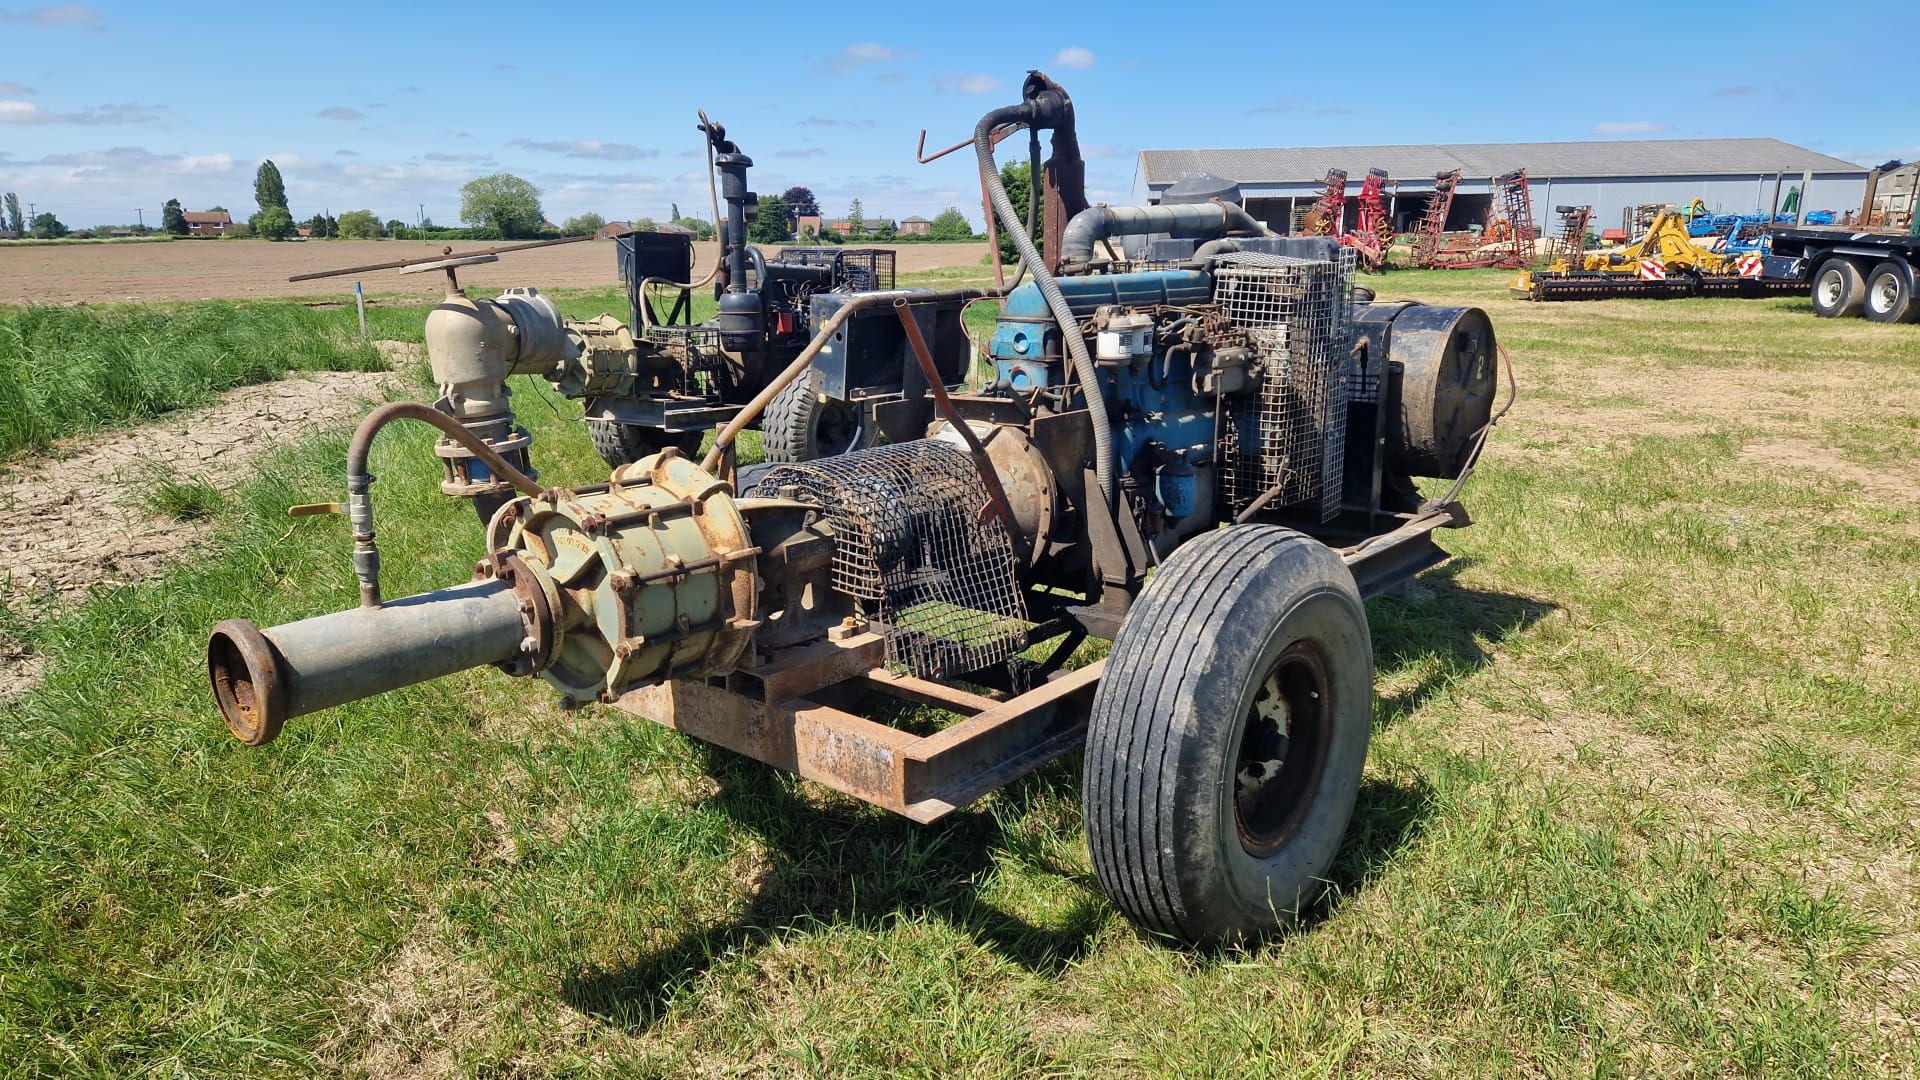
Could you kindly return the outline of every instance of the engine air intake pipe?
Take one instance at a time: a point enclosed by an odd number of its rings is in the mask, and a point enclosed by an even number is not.
[[[1271,231],[1240,206],[1217,200],[1204,203],[1125,207],[1096,206],[1076,214],[1067,225],[1062,237],[1061,259],[1063,268],[1084,266],[1091,260],[1096,242],[1110,237],[1163,232],[1182,238],[1217,237],[1230,234],[1266,235]]]

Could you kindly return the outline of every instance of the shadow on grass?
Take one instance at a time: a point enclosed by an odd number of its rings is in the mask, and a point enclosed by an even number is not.
[[[1368,604],[1369,625],[1374,643],[1376,675],[1383,678],[1411,665],[1425,669],[1413,686],[1379,697],[1376,706],[1376,729],[1387,727],[1414,712],[1435,695],[1493,660],[1483,643],[1499,644],[1518,637],[1557,608],[1553,605],[1525,597],[1468,588],[1458,584],[1458,574],[1474,564],[1473,558],[1459,557],[1410,581],[1401,594],[1379,597]]]
[[[582,969],[566,977],[561,993],[570,1005],[613,1024],[644,1028],[660,1020],[679,989],[723,957],[791,932],[834,925],[881,927],[897,919],[931,918],[965,930],[984,946],[1029,970],[1055,974],[1080,957],[1110,912],[1091,878],[1032,849],[1006,828],[1041,799],[1077,798],[1077,768],[1064,776],[1061,762],[1010,788],[990,811],[965,811],[926,826],[835,796],[825,806],[798,797],[791,782],[770,768],[722,750],[707,748],[709,772],[721,785],[712,801],[765,845],[768,865],[746,909],[729,922],[690,933],[668,948],[620,969]],[[1068,877],[1082,886],[1080,897],[1055,927],[1036,926],[983,900],[976,891],[1002,856],[1042,864],[1042,871]]]
[[[788,933],[838,924],[879,928],[895,919],[931,917],[964,930],[985,947],[1035,973],[1054,976],[1083,956],[1112,911],[1091,875],[1056,863],[1041,868],[1073,881],[1080,894],[1056,927],[1038,927],[983,900],[976,892],[1001,855],[1046,863],[1005,827],[1041,789],[1041,798],[1078,800],[1078,768],[1070,757],[1009,790],[1003,813],[963,812],[929,827],[838,801],[824,808],[804,801],[772,769],[713,750],[712,773],[723,787],[715,799],[768,845],[770,865],[747,908],[730,922],[688,934],[670,947],[620,969],[582,969],[565,977],[561,993],[569,1005],[613,1025],[642,1030],[663,1019],[681,989],[724,958]],[[1288,933],[1307,932],[1368,886],[1420,831],[1433,801],[1425,781],[1367,778],[1361,785],[1347,835],[1329,875],[1329,889]]]
[[[1053,975],[1083,956],[1112,911],[1092,877],[1076,866],[1063,865],[1013,824],[1030,812],[1052,813],[1063,803],[1079,808],[1079,769],[1072,755],[1008,789],[987,811],[964,811],[928,827],[837,797],[823,805],[798,796],[792,782],[762,765],[715,748],[705,748],[710,773],[721,785],[713,800],[730,818],[765,844],[768,865],[746,908],[725,924],[706,927],[635,963],[614,969],[583,968],[565,978],[562,994],[570,1005],[615,1025],[645,1029],[661,1019],[681,989],[723,958],[792,932],[835,925],[879,928],[897,919],[931,918],[959,928],[1010,961],[1037,973]],[[1370,609],[1378,666],[1383,673],[1421,662],[1432,668],[1416,685],[1380,702],[1385,718],[1403,717],[1445,686],[1492,659],[1480,643],[1521,633],[1553,607],[1523,598],[1468,589],[1456,584],[1463,559],[1422,576],[1408,596],[1376,600]],[[1431,789],[1419,776],[1363,779],[1348,831],[1329,875],[1329,888],[1290,933],[1309,932],[1382,874],[1395,856],[1418,837],[1432,811]],[[979,897],[978,889],[1004,857],[1070,880],[1079,892],[1067,915],[1048,927],[1034,925]]]

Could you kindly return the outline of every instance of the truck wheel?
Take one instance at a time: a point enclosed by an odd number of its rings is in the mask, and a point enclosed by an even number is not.
[[[1859,266],[1851,260],[1843,257],[1835,257],[1822,262],[1813,276],[1811,295],[1816,315],[1829,318],[1848,317],[1859,314],[1865,299],[1865,281]]]
[[[1364,607],[1351,574],[1331,549],[1301,534],[1271,525],[1245,525],[1208,533],[1179,548],[1152,577],[1118,633],[1091,708],[1084,766],[1083,807],[1093,865],[1104,890],[1131,920],[1150,931],[1198,945],[1257,937],[1284,925],[1319,894],[1353,811],[1370,735],[1374,671]]]
[[[1891,260],[1877,265],[1868,277],[1865,288],[1863,311],[1866,318],[1872,321],[1888,323],[1912,322],[1920,315],[1920,304],[1915,303],[1912,287],[1905,269]]]
[[[702,431],[675,433],[658,428],[624,424],[607,420],[588,420],[589,434],[596,451],[606,464],[615,468],[657,453],[668,446],[676,446],[687,456],[696,455],[703,437]]]
[[[839,455],[868,446],[872,443],[859,409],[850,402],[837,398],[825,397],[811,377],[795,380],[770,403],[762,423],[765,459],[769,462],[798,462]]]

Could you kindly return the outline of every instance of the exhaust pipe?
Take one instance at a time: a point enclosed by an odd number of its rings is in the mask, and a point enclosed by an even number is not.
[[[247,746],[261,746],[279,736],[285,720],[476,667],[515,660],[535,641],[513,582],[504,577],[472,582],[371,607],[357,608],[261,630],[245,619],[228,619],[214,628],[208,646],[208,668],[218,707],[231,733]]]

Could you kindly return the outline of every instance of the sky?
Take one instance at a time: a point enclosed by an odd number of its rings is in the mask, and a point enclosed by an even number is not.
[[[704,107],[756,162],[750,186],[764,194],[806,184],[832,217],[860,198],[867,218],[926,216],[955,205],[980,225],[977,177],[966,151],[923,166],[912,156],[922,127],[932,148],[960,142],[987,109],[1015,102],[1027,68],[1043,69],[1073,95],[1093,201],[1127,203],[1140,149],[1770,136],[1866,165],[1920,157],[1920,83],[1910,77],[1911,19],[1896,33],[1860,32],[1859,13],[1896,8],[1729,2],[1481,7],[1471,4],[1098,4],[688,4],[364,3],[102,3],[0,6],[0,187],[75,227],[157,220],[164,201],[253,213],[252,175],[263,157],[278,163],[296,217],[371,208],[383,219],[457,221],[460,185],[479,174],[508,171],[535,182],[552,221],[590,210],[610,219],[708,213],[703,148],[694,113]],[[1437,15],[1444,25],[1427,41],[1413,31]]]

